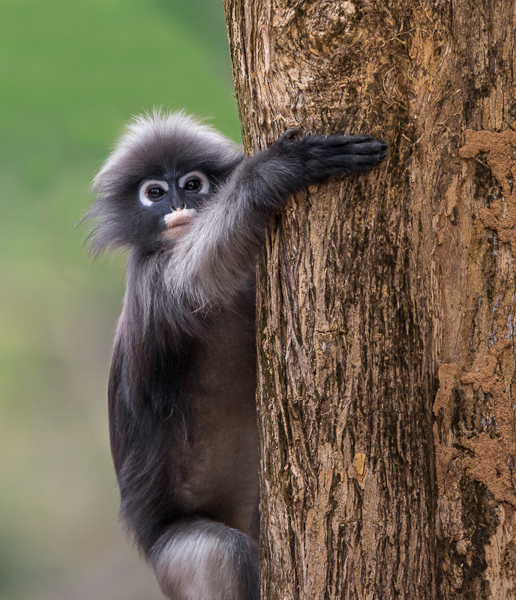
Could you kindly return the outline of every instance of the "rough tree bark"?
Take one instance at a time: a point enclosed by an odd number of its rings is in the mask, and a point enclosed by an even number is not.
[[[264,600],[321,599],[516,599],[516,427],[515,307],[516,189],[513,185],[516,141],[515,47],[516,3],[506,0],[224,0],[245,149],[253,151],[269,144],[294,123],[308,132],[369,132],[391,142],[387,164],[373,173],[311,189],[291,202],[286,211],[272,219],[258,274],[259,413],[260,417],[262,516],[262,591]]]

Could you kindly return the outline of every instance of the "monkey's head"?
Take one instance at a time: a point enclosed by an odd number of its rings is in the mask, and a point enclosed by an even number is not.
[[[242,148],[212,128],[180,112],[169,114],[155,113],[135,118],[94,180],[92,188],[98,199],[85,217],[96,221],[90,237],[92,254],[97,254],[105,248],[135,248],[147,253],[168,246],[187,229],[197,210],[209,199],[216,189],[230,174],[242,158]]]

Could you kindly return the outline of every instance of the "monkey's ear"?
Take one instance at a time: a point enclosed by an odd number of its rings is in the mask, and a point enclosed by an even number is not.
[[[81,220],[77,223],[77,227],[86,224],[90,227],[84,242],[89,246],[90,255],[95,258],[104,251],[114,250],[123,248],[126,244],[123,239],[117,217],[114,213],[110,213],[109,207],[106,202],[99,198],[90,208]]]
[[[136,242],[140,234],[149,234],[142,226],[138,212],[131,204],[131,192],[134,193],[134,185],[129,186],[128,181],[117,181],[112,172],[108,172],[104,178],[102,169],[92,184],[91,191],[96,195],[96,199],[83,218],[79,221],[78,225],[88,224],[89,230],[85,242],[89,247],[91,256],[96,257],[103,251],[110,251],[128,248]],[[123,175],[118,178],[124,179]],[[128,186],[124,191],[124,186]]]
[[[79,224],[87,223],[90,228],[86,241],[90,248],[90,253],[94,258],[104,251],[111,251],[130,247],[137,241],[139,234],[148,233],[142,231],[139,213],[134,208],[132,201],[138,189],[139,179],[135,174],[136,168],[130,153],[126,152],[119,144],[115,150],[108,158],[92,182],[90,190],[96,199]]]

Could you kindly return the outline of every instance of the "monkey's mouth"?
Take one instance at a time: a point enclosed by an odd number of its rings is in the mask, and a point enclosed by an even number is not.
[[[164,233],[165,235],[170,234],[174,235],[177,232],[173,232],[170,230],[177,229],[183,229],[190,224],[194,216],[196,211],[193,209],[185,209],[180,211],[176,211],[165,215],[164,220],[166,229]]]

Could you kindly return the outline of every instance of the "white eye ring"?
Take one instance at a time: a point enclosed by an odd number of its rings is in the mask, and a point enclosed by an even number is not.
[[[141,203],[145,206],[151,206],[160,199],[153,200],[148,197],[148,191],[153,187],[158,187],[162,188],[165,193],[169,190],[169,186],[167,182],[162,180],[144,180],[141,184],[139,188],[139,199]]]
[[[207,194],[210,189],[210,183],[206,175],[200,171],[192,171],[183,176],[178,180],[178,184],[180,188],[184,189],[189,180],[198,179],[201,183],[201,187],[199,190],[195,190],[195,193],[202,194]]]

